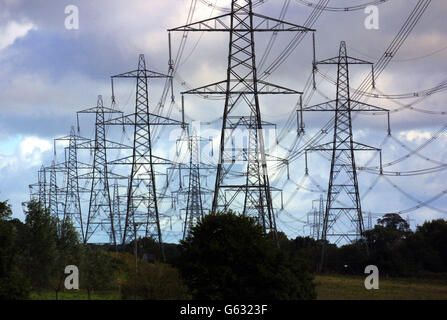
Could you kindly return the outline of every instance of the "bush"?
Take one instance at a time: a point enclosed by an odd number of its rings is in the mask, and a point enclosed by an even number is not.
[[[134,299],[136,292],[136,298],[146,300],[183,300],[190,299],[187,288],[182,281],[176,268],[172,267],[171,265],[159,263],[148,263],[140,259],[138,261],[138,272],[135,280],[135,264],[134,256],[126,253],[112,253],[116,279],[121,291],[121,295],[123,299]]]
[[[209,214],[192,229],[190,234],[180,245],[180,256],[177,263],[184,279],[196,299],[226,300],[230,299],[247,300],[259,299],[276,300],[315,299],[316,295],[312,276],[307,271],[303,262],[297,258],[293,258],[284,250],[280,250],[272,239],[264,233],[262,227],[257,224],[255,219],[230,213]]]
[[[29,299],[30,291],[30,287],[27,280],[15,273],[12,273],[5,277],[0,278],[0,300],[24,300]]]

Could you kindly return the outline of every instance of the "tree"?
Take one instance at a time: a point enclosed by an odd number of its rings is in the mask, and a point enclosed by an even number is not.
[[[423,269],[432,272],[447,272],[447,220],[439,219],[428,222],[425,222],[422,226],[418,226],[413,238],[411,239],[419,247],[420,255],[414,258],[421,264]]]
[[[56,300],[58,300],[58,294],[63,288],[63,284],[66,276],[65,271],[65,267],[69,265],[74,265],[78,266],[81,260],[81,246],[78,234],[71,220],[67,219],[62,221],[58,220],[57,224],[56,255],[54,269],[54,273],[51,279],[51,283],[56,295]]]
[[[0,220],[2,220],[4,221],[10,218],[12,214],[12,210],[10,204],[9,206],[8,201],[5,201],[1,202],[0,200]]]
[[[82,256],[82,261],[80,270],[81,280],[81,286],[87,290],[89,301],[91,298],[91,293],[95,290],[108,289],[113,285],[114,277],[112,265],[112,259],[109,254],[102,250],[85,247]]]
[[[56,263],[58,255],[57,248],[57,219],[51,216],[48,210],[44,209],[39,201],[31,201],[27,204],[25,224],[24,247],[23,253],[24,259],[24,273],[30,280],[34,290],[38,291],[51,288],[51,280],[58,271],[56,267]]]
[[[19,248],[17,245],[17,240],[18,234],[16,226],[18,222],[15,220],[10,220],[12,213],[10,205],[5,201],[0,203],[0,283],[0,300],[8,300],[27,299],[29,296],[29,286],[26,280],[19,271]]]
[[[272,239],[263,232],[263,228],[253,218],[237,215],[232,212],[226,213],[216,213],[205,216],[191,231],[189,236],[180,244],[180,256],[177,263],[182,276],[196,299],[214,300],[229,299],[247,300],[258,299],[278,299],[282,300],[295,299],[312,299],[316,297],[311,275],[305,270],[304,263],[296,257],[292,258],[285,250],[280,250]]]
[[[112,266],[115,271],[115,278],[120,288],[121,295],[123,299],[135,299],[133,298],[148,300],[185,300],[190,299],[188,289],[180,277],[178,270],[171,265],[159,263],[149,263],[140,259],[138,261],[138,271],[135,277],[135,260],[133,255],[126,253],[108,253],[112,258]]]
[[[377,220],[378,224],[384,226],[384,227],[397,230],[407,233],[411,232],[410,226],[409,225],[405,219],[404,219],[398,214],[390,213],[392,214],[387,214]]]

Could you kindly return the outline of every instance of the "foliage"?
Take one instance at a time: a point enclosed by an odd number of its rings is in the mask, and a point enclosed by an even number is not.
[[[7,201],[6,201],[1,202],[0,200],[0,220],[7,220],[12,214],[12,210],[10,205],[9,205]]]
[[[0,281],[0,300],[7,300],[27,299],[29,296],[30,289],[27,281],[19,271],[19,249],[17,245],[18,232],[16,226],[18,221],[14,220],[9,220],[12,213],[9,204],[6,202],[0,202]]]
[[[25,231],[23,247],[23,259],[24,273],[30,281],[34,290],[39,290],[46,289],[51,287],[50,283],[56,271],[55,265],[57,257],[57,220],[50,215],[49,211],[44,209],[40,202],[32,201],[27,204],[25,224]]]
[[[295,257],[291,257],[285,250],[280,250],[270,236],[264,234],[262,227],[257,224],[255,219],[228,212],[208,215],[197,224],[191,231],[189,236],[180,244],[180,256],[177,263],[181,271],[182,276],[196,299],[210,299],[214,300],[229,299],[245,300],[250,299],[311,299],[316,298],[311,276],[304,267],[304,263]]]
[[[138,249],[138,255],[142,257],[142,259],[148,262],[165,262],[170,263],[175,260],[178,256],[178,246],[175,244],[163,243],[163,245],[166,261],[163,261],[161,250],[160,246],[156,240],[151,237],[143,237],[138,239],[137,243]],[[132,241],[126,245],[125,245],[124,251],[133,254],[134,250],[134,241]]]
[[[53,288],[56,293],[57,299],[59,293],[63,288],[64,280],[66,276],[64,272],[66,266],[71,265],[79,266],[81,259],[82,252],[78,233],[76,231],[71,221],[67,219],[63,221],[58,221],[57,226],[56,251],[56,256],[54,268],[54,273],[50,280]]]
[[[364,239],[356,242],[338,247],[330,244],[327,249],[326,273],[363,274],[365,266],[372,264],[378,266],[382,276],[407,277],[413,276],[428,277],[438,273],[438,278],[447,273],[447,221],[441,219],[423,223],[414,233],[409,229],[407,223],[399,215],[389,214],[378,220],[378,224],[372,229],[364,232]],[[287,245],[293,255],[299,256],[309,262],[312,267],[317,266],[321,253],[321,242],[309,238],[297,237]],[[366,247],[368,248],[369,256],[366,255]]]
[[[406,220],[402,218],[399,214],[391,213],[385,215],[381,218],[377,220],[378,224],[387,228],[390,229],[398,230],[404,233],[408,233],[411,232],[410,227]]]
[[[121,294],[123,299],[134,299],[136,294],[136,299],[153,300],[182,300],[190,298],[186,287],[180,277],[177,269],[167,264],[157,263],[151,263],[138,259],[137,274],[135,279],[135,261],[134,256],[126,253],[112,253],[113,263],[116,274],[115,276],[121,289]]]
[[[29,298],[30,294],[30,287],[27,281],[23,276],[16,272],[11,272],[6,276],[0,277],[0,300],[25,300]]]
[[[91,297],[91,293],[95,290],[105,290],[113,287],[114,277],[112,265],[112,258],[108,253],[102,250],[86,247],[83,251],[80,272],[80,286],[87,291],[89,300]]]

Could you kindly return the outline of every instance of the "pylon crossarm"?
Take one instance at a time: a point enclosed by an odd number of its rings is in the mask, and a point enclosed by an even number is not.
[[[82,169],[89,170],[93,167],[92,166],[91,164],[82,162],[78,160],[76,163],[76,168],[81,170]]]
[[[172,161],[159,157],[152,155],[152,162],[151,162],[144,158],[141,158],[138,162],[139,165],[151,165],[149,164],[156,165],[172,165],[173,163]],[[133,164],[133,156],[129,156],[125,157],[108,162],[108,164],[115,165],[129,165]]]
[[[108,179],[126,180],[128,180],[128,178],[129,177],[125,176],[110,172],[107,172]],[[94,176],[92,172],[86,172],[88,173],[81,174],[79,175],[79,179],[89,179],[91,180]]]
[[[47,170],[54,170],[56,172],[66,172],[66,165],[63,161],[62,163],[53,164],[50,166],[44,168]]]
[[[140,125],[181,125],[185,123],[175,120],[162,116],[150,113],[146,113],[149,115],[148,120],[144,121],[140,116],[138,121],[135,121],[135,113],[119,117],[105,121],[105,125],[121,125],[119,126],[127,125],[131,126]]]
[[[346,60],[340,61],[340,59],[339,57],[335,57],[315,62],[315,65],[326,65],[333,64],[337,65],[341,63],[346,64],[346,62],[349,64],[361,64],[374,65],[371,62],[364,60],[351,57],[347,56],[349,57],[346,57]]]
[[[266,161],[271,162],[277,162],[286,163],[287,161],[287,159],[278,157],[276,156],[271,155],[267,153],[265,154],[266,156]],[[272,188],[271,186],[270,188]]]
[[[258,80],[258,83],[262,85],[261,90],[257,93],[260,94],[296,94],[301,95],[304,93],[299,91],[298,91],[281,86],[267,82],[262,80]]]
[[[55,138],[54,141],[70,141],[70,139],[75,140],[79,145],[79,141],[93,141],[92,139],[86,138],[76,135],[69,135],[71,136],[66,136],[58,138]]]
[[[126,72],[121,74],[115,75],[111,77],[112,79],[119,78],[171,78],[172,76],[153,71],[151,71],[146,69],[144,70],[137,70]]]
[[[330,101],[315,105],[308,107],[303,108],[302,110],[305,111],[336,111],[336,100],[331,100],[333,101]]]
[[[351,104],[351,111],[373,112],[378,112],[376,111],[383,112],[389,112],[389,110],[384,108],[379,107],[365,103],[354,100],[350,100]]]
[[[229,93],[234,95],[241,94],[297,94],[301,96],[302,92],[298,91],[274,84],[264,81],[258,80],[257,82],[260,87],[255,93],[253,83],[254,83],[253,79],[249,79],[239,80],[233,79],[229,82],[233,85]],[[180,94],[187,94],[210,95],[225,95],[227,92],[227,80],[221,81],[183,92]],[[241,91],[236,87],[241,86]],[[250,90],[246,89],[250,88]]]
[[[381,151],[381,149],[366,145],[366,144],[359,143],[357,142],[353,142],[352,145],[352,150],[356,151]],[[332,141],[328,143],[316,146],[306,149],[306,151],[333,151],[334,149],[334,145]],[[345,147],[344,147],[340,145],[335,147],[335,149],[339,151],[349,151],[351,150],[351,146],[349,145]]]
[[[269,17],[259,14],[253,12],[253,16],[262,20],[258,21],[254,20],[253,25],[254,31],[267,31],[265,32],[271,31],[275,32],[282,31],[309,32],[315,32],[316,30],[288,22],[282,20]],[[272,23],[272,25],[269,24]]]
[[[388,112],[389,110],[379,107],[365,103],[360,102],[355,100],[349,100],[350,104],[350,111],[355,112]],[[337,111],[336,107],[337,103],[337,100],[330,101],[315,105],[308,107],[304,107],[302,111]],[[346,106],[345,100],[341,99],[339,100]]]
[[[231,17],[231,13],[230,13],[203,20],[182,26],[167,30],[170,32],[173,31],[229,31],[230,27],[229,28],[229,23],[226,23],[222,20],[228,17]]]
[[[240,126],[244,126],[247,129],[256,129],[254,128],[253,127],[253,117],[249,116],[228,116],[227,119],[228,121],[224,128],[227,129],[234,129]],[[262,120],[261,121],[260,123],[261,127],[274,126],[276,129],[276,124]],[[256,123],[255,123],[255,125],[260,125]]]
[[[351,148],[355,151],[381,151],[381,149],[361,143],[357,142],[353,142],[353,147]]]
[[[80,111],[76,112],[79,114],[80,113],[91,113],[95,114],[99,112],[108,113],[113,113],[122,114],[122,112],[115,109],[110,108],[106,107],[99,107],[95,106],[95,107],[90,108]]]
[[[291,23],[262,15],[256,13],[252,13],[253,19],[253,27],[248,26],[239,27],[244,24],[237,25],[238,27],[231,29],[231,19],[232,13],[225,14],[193,23],[183,26],[168,30],[169,32],[174,31],[190,31],[223,32],[227,32],[231,31],[236,32],[249,32],[253,31],[260,32],[314,32],[315,30]],[[248,12],[242,12],[239,14],[236,10],[234,13],[235,16],[241,15],[246,16]]]
[[[106,146],[105,144],[106,149],[113,150],[127,150],[132,149],[132,147],[121,143],[119,143],[112,141],[106,140]],[[96,148],[95,141],[93,140],[88,140],[90,141],[85,141],[77,144],[77,148],[80,150],[93,150]]]

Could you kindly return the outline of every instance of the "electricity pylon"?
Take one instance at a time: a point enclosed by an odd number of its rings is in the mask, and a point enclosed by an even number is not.
[[[49,198],[48,208],[52,216],[61,219],[63,213],[61,209],[61,205],[63,208],[63,203],[59,200],[65,196],[65,190],[59,187],[57,179],[58,173],[60,173],[66,176],[66,168],[64,164],[56,164],[54,160],[53,160],[50,167],[47,167],[47,171],[49,171],[50,177],[49,190],[49,194],[48,198]]]
[[[170,164],[169,160],[163,159],[154,155],[152,150],[151,127],[159,125],[182,125],[182,122],[149,113],[148,79],[152,79],[169,78],[169,76],[146,69],[146,64],[144,55],[140,55],[137,70],[132,71],[117,75],[112,76],[112,99],[115,103],[115,98],[113,90],[113,80],[117,78],[129,78],[136,79],[136,96],[135,113],[106,121],[106,125],[130,125],[134,128],[133,149],[132,155],[124,158],[112,161],[111,164],[116,165],[118,164],[131,166],[127,196],[127,206],[125,222],[123,233],[122,244],[132,241],[137,235],[132,233],[137,229],[133,228],[136,223],[143,226],[144,236],[154,237],[159,242],[163,259],[164,261],[164,253],[160,223],[160,216],[158,206],[158,200],[156,186],[154,166],[160,164]]]
[[[314,30],[254,13],[252,9],[252,0],[232,0],[231,5],[231,12],[217,17],[204,20],[173,29],[168,31],[229,32],[230,37],[227,76],[225,80],[185,92],[185,94],[216,95],[225,95],[225,102],[221,134],[219,156],[212,209],[213,212],[232,209],[237,212],[243,202],[242,214],[256,217],[265,231],[273,231],[276,235],[276,226],[271,194],[271,190],[267,170],[263,130],[265,124],[262,120],[259,99],[259,95],[266,94],[301,94],[301,92],[278,86],[258,79],[257,73],[254,36],[256,32],[305,32]],[[248,146],[236,149],[233,143],[237,129],[241,129],[248,133]],[[239,165],[233,168],[237,161]],[[238,105],[244,104],[245,108]]]
[[[312,209],[313,210],[308,213],[308,224],[310,227],[310,237],[318,241],[321,237],[322,222],[324,218],[324,200],[323,195],[320,195],[320,198],[317,200],[313,200],[312,203]],[[315,203],[318,203],[318,206],[315,205]]]
[[[54,159],[49,169],[50,173],[50,177],[49,198],[49,206],[50,214],[54,217],[58,218],[59,217],[58,196],[57,175],[55,164]]]
[[[186,196],[185,220],[183,230],[183,239],[185,239],[189,234],[191,230],[204,216],[203,196],[204,196],[213,192],[201,185],[201,171],[206,170],[212,170],[216,168],[201,162],[200,146],[201,142],[212,142],[212,139],[206,139],[199,136],[196,128],[192,125],[191,133],[185,128],[183,137],[176,142],[186,142],[189,155],[189,164],[187,168],[188,172],[188,187],[185,191],[182,186],[181,167],[180,170],[180,189],[175,192],[176,194]]]
[[[46,178],[46,168],[42,165],[38,172],[38,179],[37,183],[31,184],[29,185],[30,199],[31,200],[40,202],[40,203],[44,209],[48,209],[48,186]]]
[[[330,152],[332,156],[327,198],[321,238],[323,245],[321,260],[319,268],[321,272],[325,261],[327,238],[333,237],[337,243],[343,240],[351,241],[359,239],[363,236],[364,224],[360,200],[355,155],[355,151],[377,151],[381,153],[380,149],[360,143],[354,141],[353,137],[351,113],[359,111],[366,112],[388,112],[388,110],[368,104],[350,99],[349,64],[365,64],[373,66],[373,64],[364,60],[353,58],[347,55],[346,45],[343,40],[340,45],[338,57],[315,62],[314,69],[319,65],[325,65],[334,64],[338,66],[337,87],[336,100],[331,101],[309,107],[305,107],[302,111],[316,111],[335,112],[334,134],[332,142],[310,148],[306,151],[317,151]],[[346,231],[346,226],[352,227]]]
[[[65,198],[65,204],[63,218],[63,223],[70,220],[74,222],[76,227],[80,229],[82,240],[83,242],[85,239],[85,234],[80,197],[80,192],[78,170],[78,161],[77,148],[78,140],[75,132],[75,128],[72,126],[69,138],[68,157],[65,161],[67,172],[67,180]]]
[[[92,140],[77,135],[74,125],[72,126],[69,136],[54,139],[55,146],[54,151],[56,157],[56,142],[59,141],[68,142],[68,147],[64,148],[64,162],[61,164],[56,164],[55,168],[57,172],[63,172],[66,178],[65,185],[63,208],[60,220],[64,223],[68,221],[72,221],[75,227],[80,230],[81,240],[84,242],[86,238],[85,227],[85,218],[83,215],[83,210],[81,204],[81,194],[89,193],[91,191],[80,185],[81,173],[85,171],[90,172],[92,167],[90,164],[83,163],[79,158],[78,152],[83,144],[92,144]]]
[[[123,220],[124,220],[121,213],[122,197],[120,191],[120,185],[118,181],[118,179],[115,179],[113,184],[112,186],[113,190],[112,195],[112,212],[113,218],[115,222],[116,227],[115,230],[116,238],[117,242],[121,243],[123,239]]]
[[[88,149],[93,150],[94,154],[92,171],[89,173],[87,178],[91,180],[91,187],[89,204],[84,243],[87,243],[100,226],[108,232],[111,244],[117,246],[114,217],[112,213],[112,207],[109,183],[109,172],[107,162],[107,149],[129,149],[129,147],[115,143],[111,143],[106,140],[105,115],[122,113],[106,106],[105,108],[101,94],[98,98],[96,107],[91,108],[77,112],[79,114],[96,114],[95,127],[95,138],[92,146],[90,141],[82,143],[78,147],[78,149]]]

